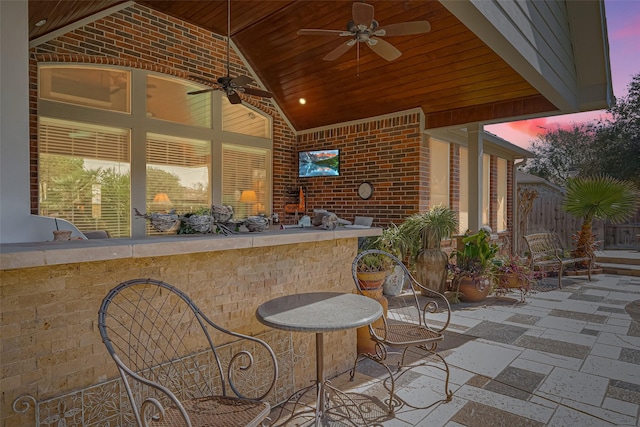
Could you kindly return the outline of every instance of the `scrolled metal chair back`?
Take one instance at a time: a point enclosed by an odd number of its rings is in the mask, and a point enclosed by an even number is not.
[[[185,293],[170,284],[155,279],[135,279],[119,284],[105,296],[99,311],[99,330],[104,344],[118,367],[138,425],[146,425],[147,411],[153,415],[170,406],[178,408],[186,420],[189,420],[180,402],[208,396],[229,396],[261,400],[273,389],[277,376],[277,365],[275,355],[269,346],[259,339],[234,332],[213,323],[192,301]],[[225,351],[222,358],[214,339],[224,335],[231,351]],[[265,358],[273,365],[273,372],[259,371],[264,365]],[[239,340],[250,340],[250,346],[239,347],[232,343]],[[256,381],[256,377],[263,379],[270,377],[263,381]]]

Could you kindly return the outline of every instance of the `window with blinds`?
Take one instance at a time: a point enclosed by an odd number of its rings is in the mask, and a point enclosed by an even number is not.
[[[502,231],[507,230],[507,160],[503,158],[498,158],[497,161],[497,231]]]
[[[222,144],[222,204],[233,206],[235,218],[240,219],[253,215],[268,213],[266,209],[270,202],[267,181],[267,166],[270,162],[270,151],[265,149],[246,147],[230,144]]]
[[[130,130],[70,121],[39,117],[39,155],[38,159],[39,209],[41,215],[63,218],[69,220],[82,231],[101,229],[108,230],[113,237],[130,236]]]
[[[483,170],[482,172],[484,177],[483,181],[482,200],[482,225],[489,225],[490,205],[490,178],[491,174],[490,163],[490,155],[486,154],[483,154]]]
[[[460,165],[459,169],[460,173],[459,186],[459,233],[464,234],[469,227],[469,185],[468,181],[469,173],[468,174],[469,166],[469,160],[468,149],[465,147],[460,147]]]
[[[150,227],[148,221],[132,221],[134,207],[145,213],[174,211],[181,215],[196,213],[213,205],[230,204],[236,211],[236,218],[262,213],[271,214],[271,119],[261,112],[242,105],[230,105],[225,96],[214,96],[209,92],[193,95],[187,93],[208,88],[193,82],[144,70],[94,65],[39,64],[39,210],[41,214],[68,219],[81,230],[105,229],[114,237],[144,236],[159,233]],[[146,82],[143,89],[131,82]],[[217,118],[222,120],[222,126],[213,126]],[[146,114],[124,114],[132,111]]]
[[[439,205],[444,206],[449,206],[449,144],[430,138],[430,203],[431,207]]]
[[[148,133],[146,141],[146,198],[147,212],[167,212],[173,209],[179,213],[193,212],[211,206],[209,180],[211,160],[210,142],[206,141]]]

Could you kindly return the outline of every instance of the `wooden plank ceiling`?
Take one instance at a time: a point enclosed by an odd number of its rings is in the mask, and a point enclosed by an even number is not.
[[[298,29],[307,28],[343,30],[351,16],[352,0],[319,1],[297,0],[231,0],[231,35],[235,44],[296,129],[302,130],[421,107],[425,114],[427,128],[455,125],[484,120],[506,120],[520,115],[555,111],[555,107],[538,93],[533,87],[436,0],[369,0],[375,9],[375,18],[381,25],[427,19],[431,24],[431,32],[422,35],[386,37],[403,55],[391,62],[385,61],[361,42],[359,52],[356,45],[335,61],[323,61],[322,57],[347,39],[336,35],[322,36],[296,35]],[[123,0],[29,0],[30,38],[34,39],[92,14],[123,2]],[[223,0],[203,1],[173,1],[139,0],[138,3],[176,17],[222,35],[227,34],[227,2]],[[48,22],[39,28],[34,23],[46,18]],[[299,98],[306,98],[306,105],[300,105]]]

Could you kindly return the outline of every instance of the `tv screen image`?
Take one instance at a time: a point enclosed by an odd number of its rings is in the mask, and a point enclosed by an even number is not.
[[[339,176],[340,166],[340,153],[338,149],[334,149],[330,150],[303,151],[299,152],[299,177],[337,176]]]

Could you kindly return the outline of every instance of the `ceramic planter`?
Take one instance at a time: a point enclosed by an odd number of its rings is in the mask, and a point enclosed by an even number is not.
[[[457,285],[457,291],[460,293],[459,296],[460,301],[465,302],[482,302],[487,296],[491,289],[491,283],[488,277],[481,276],[473,277],[467,276],[463,276],[456,279]]]
[[[416,279],[425,287],[440,293],[444,292],[446,283],[447,273],[448,273],[447,268],[448,257],[446,253],[438,249],[428,249],[420,252],[416,259]]]
[[[387,271],[364,271],[357,273],[357,277],[360,284],[361,289],[381,289],[387,275]]]

